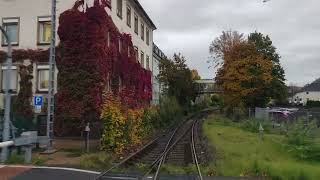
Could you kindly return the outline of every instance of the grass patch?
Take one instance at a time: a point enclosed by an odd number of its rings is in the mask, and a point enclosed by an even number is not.
[[[112,155],[106,152],[100,152],[96,153],[90,154],[85,154],[81,156],[80,164],[80,168],[92,170],[98,171],[102,171],[107,169],[112,166],[111,165],[112,159]]]
[[[215,147],[216,153],[216,163],[210,165],[209,169],[216,171],[216,175],[227,176],[264,176],[270,179],[318,179],[320,176],[320,162],[312,162],[299,160],[285,148],[284,144],[286,136],[274,134],[265,134],[264,141],[260,141],[258,133],[251,132],[244,129],[241,124],[234,123],[220,115],[213,115],[208,118],[204,125],[204,132],[208,138],[211,145]],[[204,173],[211,174],[208,171]]]
[[[11,154],[6,162],[6,164],[17,165],[21,164],[25,164],[24,158],[24,154],[18,154],[15,152]],[[33,165],[40,166],[44,165],[44,164],[46,161],[46,159],[44,159],[38,156],[34,156],[33,155],[31,164]]]
[[[179,166],[168,164],[164,164],[161,168],[161,172],[162,172],[170,174],[195,174],[197,171],[196,166],[192,164],[191,164],[187,166]]]

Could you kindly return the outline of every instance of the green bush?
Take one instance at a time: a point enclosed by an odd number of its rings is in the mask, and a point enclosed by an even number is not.
[[[181,120],[183,116],[183,110],[182,108],[175,97],[163,97],[161,100],[159,114],[160,119],[159,126],[161,128],[167,127]]]
[[[211,96],[211,106],[223,106],[223,100],[219,95],[215,94]]]
[[[311,101],[309,100],[306,105],[308,108],[316,107],[320,107],[320,101]]]
[[[316,126],[315,122],[309,123],[306,127],[304,120],[299,120],[297,123],[293,124],[287,134],[287,143],[286,145],[288,149],[288,151],[292,152],[298,158],[303,160],[320,161],[320,145],[316,143],[314,138],[311,135],[311,130],[316,128]]]

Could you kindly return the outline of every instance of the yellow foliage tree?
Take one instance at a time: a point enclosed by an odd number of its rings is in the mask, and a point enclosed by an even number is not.
[[[233,46],[224,55],[224,62],[222,67],[218,70],[216,78],[217,84],[222,88],[224,92],[223,96],[225,105],[229,108],[240,107],[245,105],[250,106],[247,103],[250,98],[254,97],[254,94],[260,91],[271,82],[272,78],[271,72],[273,65],[271,61],[267,61],[263,55],[256,50],[255,46],[249,43],[244,41]]]
[[[104,150],[112,150],[118,154],[122,153],[126,144],[126,142],[124,138],[124,130],[126,122],[126,118],[121,110],[121,104],[119,100],[120,99],[114,98],[110,95],[112,94],[107,94],[105,95],[106,99],[102,107],[102,112],[100,117],[103,123],[104,128],[103,133],[101,140],[102,148]]]

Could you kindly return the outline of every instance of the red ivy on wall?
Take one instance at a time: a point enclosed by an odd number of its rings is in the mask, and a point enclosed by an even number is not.
[[[103,102],[103,93],[109,85],[114,95],[119,96],[122,102],[129,108],[139,108],[147,105],[151,101],[152,95],[151,72],[142,68],[136,58],[130,34],[121,34],[104,8],[108,5],[107,0],[95,0],[94,6],[90,8],[85,12],[79,11],[78,8],[82,5],[83,1],[77,1],[72,9],[66,11],[60,15],[58,34],[60,38],[60,44],[57,48],[58,86],[58,92],[56,95],[55,111],[56,115],[55,132],[60,135],[79,133],[80,124],[87,122],[98,120]],[[34,62],[48,62],[49,58],[49,51],[40,49],[34,50],[15,49],[13,52],[13,62],[19,62],[28,59]],[[6,53],[0,50],[0,62],[3,63],[6,59]]]
[[[78,0],[72,9],[66,11],[60,15],[58,34],[60,38],[60,49],[57,61],[57,66],[59,70],[58,79],[58,92],[56,96],[56,129],[60,135],[67,133],[73,128],[74,124],[81,124],[99,119],[101,107],[104,100],[102,94],[110,84],[113,94],[118,96],[128,107],[133,108],[141,107],[150,102],[152,95],[151,76],[151,72],[142,68],[136,58],[130,34],[121,34],[105,10],[106,3],[96,0],[93,7],[88,8],[86,12],[83,12],[78,9],[82,2]],[[67,124],[72,123],[72,125]]]

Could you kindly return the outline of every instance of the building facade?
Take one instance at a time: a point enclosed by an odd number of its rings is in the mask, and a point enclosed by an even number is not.
[[[14,0],[6,1],[0,0],[0,14],[1,26],[5,29],[11,40],[14,49],[48,49],[50,45],[51,31],[51,0],[30,0],[26,1]],[[131,34],[137,58],[143,68],[150,70],[152,70],[153,45],[153,33],[156,28],[154,24],[139,2],[136,0],[108,0],[109,5],[106,10],[121,33]],[[33,93],[36,95],[41,95],[46,96],[48,91],[49,79],[49,65],[46,63],[35,63],[33,66]],[[72,8],[76,0],[64,0],[57,3],[57,29],[59,24],[59,15],[66,10]],[[19,92],[19,77],[16,64],[12,65],[11,85],[11,89],[13,93]],[[4,90],[4,81],[5,77],[3,72],[6,68],[2,63],[0,76],[1,82],[1,90]],[[0,49],[2,51],[6,51],[7,42],[1,34],[0,39],[1,44]],[[0,108],[3,107],[3,94],[0,92]],[[85,0],[89,7],[93,5],[94,0]],[[26,65],[30,64],[30,61],[26,60],[22,63]],[[59,38],[57,35],[57,46],[59,42]],[[55,83],[57,79],[57,75],[56,73]],[[55,85],[55,89],[57,89],[57,85]]]
[[[316,80],[310,84],[309,84],[302,88],[301,92],[296,93],[293,97],[289,98],[289,103],[295,105],[303,105],[303,106],[307,105],[308,101],[319,101],[320,103],[320,79],[318,79]]]
[[[153,50],[152,67],[152,98],[152,103],[153,105],[157,105],[160,103],[161,89],[161,84],[158,79],[157,76],[159,75],[160,69],[160,61],[165,58],[166,58],[165,54],[161,51],[159,47],[154,44],[153,45]]]

